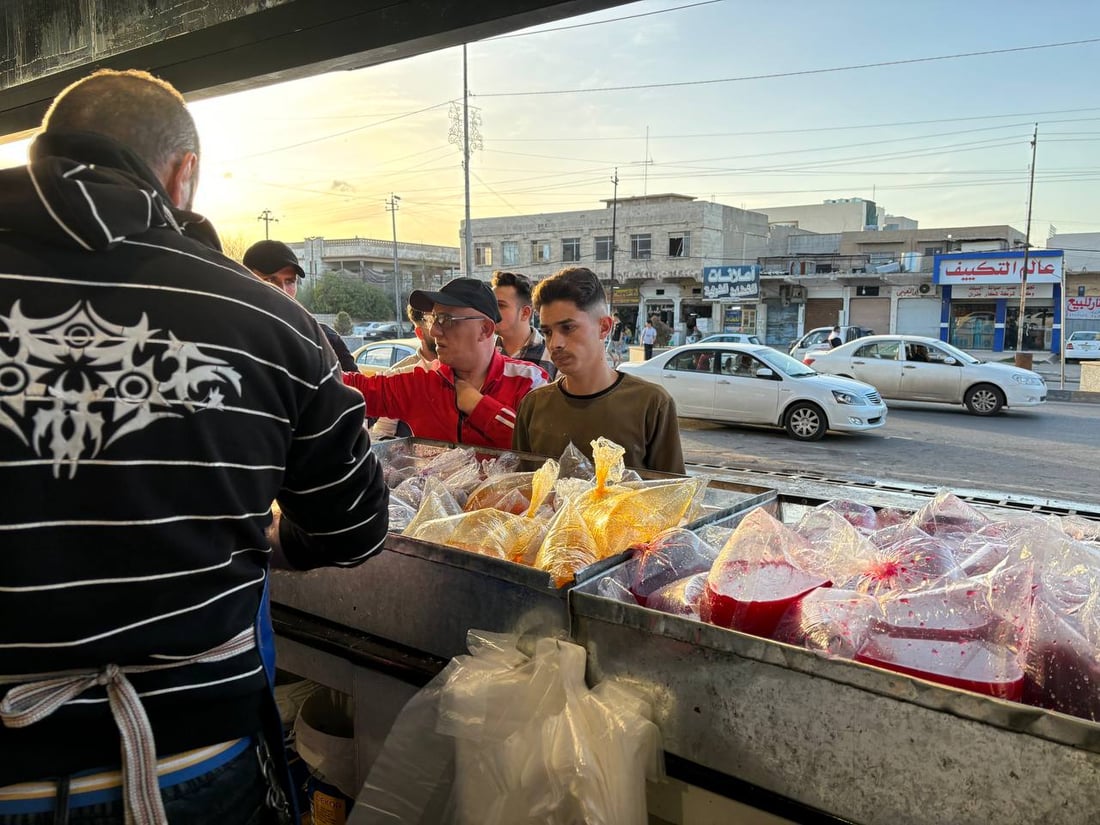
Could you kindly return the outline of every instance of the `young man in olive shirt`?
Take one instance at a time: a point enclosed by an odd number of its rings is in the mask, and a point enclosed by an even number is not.
[[[513,440],[514,449],[557,457],[570,442],[591,458],[591,441],[601,435],[624,447],[626,466],[681,474],[685,472],[674,400],[663,388],[613,370],[606,360],[605,341],[614,326],[603,289],[596,275],[587,268],[566,268],[538,284],[533,297],[550,358],[558,369],[558,381],[532,391],[523,400],[518,411]]]

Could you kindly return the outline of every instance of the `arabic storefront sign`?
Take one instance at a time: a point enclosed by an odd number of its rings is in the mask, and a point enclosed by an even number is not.
[[[934,261],[934,282],[938,284],[1021,284],[1025,252],[994,251],[986,253],[955,253],[936,255]],[[1048,284],[1061,282],[1063,269],[1063,252],[1059,250],[1034,250],[1029,253],[1027,265],[1027,282]]]
[[[756,265],[746,265],[742,266],[720,266],[703,268],[703,298],[709,300],[719,300],[732,299],[739,300],[759,297],[759,283],[760,267]]]
[[[626,287],[615,285],[613,289],[613,301],[616,306],[636,304],[639,302],[641,296],[639,287]],[[612,287],[609,285],[604,288],[610,302],[612,299]]]
[[[1100,319],[1100,297],[1094,296],[1086,297],[1068,297],[1066,300],[1066,309],[1067,319]]]
[[[952,300],[964,299],[1019,298],[1020,290],[1020,284],[991,285],[982,284],[953,287],[952,294]],[[1026,294],[1028,298],[1053,298],[1053,284],[1035,284],[1031,282],[1029,277],[1029,282],[1026,287]]]

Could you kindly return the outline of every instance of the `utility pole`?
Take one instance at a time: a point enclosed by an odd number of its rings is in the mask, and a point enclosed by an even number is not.
[[[264,209],[261,214],[256,219],[265,223],[265,239],[270,240],[270,233],[269,231],[271,222],[278,222],[278,220],[269,209]]]
[[[1020,301],[1017,325],[1017,337],[1015,359],[1016,365],[1030,369],[1032,365],[1032,359],[1030,355],[1024,356],[1023,352],[1027,283],[1030,247],[1030,236],[1037,141],[1037,124],[1036,122],[1031,143],[1032,153],[1029,180],[1029,190],[1025,234],[1023,268],[1020,285]]]
[[[394,280],[395,314],[395,319],[400,326],[402,318],[402,308],[400,284],[400,277],[398,265],[398,252],[396,228],[396,213],[399,208],[400,197],[392,193],[386,207],[391,214],[391,221],[393,236],[393,258]]]
[[[466,277],[473,277],[473,261],[470,192],[470,132],[469,128],[468,79],[467,46],[464,42],[463,47],[463,159],[465,194],[465,273]]]
[[[613,199],[612,203],[613,213],[612,232],[610,248],[610,283],[609,310],[614,313],[614,293],[616,281],[615,268],[616,235],[617,223],[617,186],[619,181],[616,167],[614,171],[612,179],[613,185]]]

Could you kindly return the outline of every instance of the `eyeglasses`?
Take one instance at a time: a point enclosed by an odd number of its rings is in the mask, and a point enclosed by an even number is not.
[[[423,322],[430,328],[438,324],[441,329],[445,331],[449,330],[455,322],[469,320],[485,320],[485,316],[458,316],[446,313],[425,313],[423,317]]]

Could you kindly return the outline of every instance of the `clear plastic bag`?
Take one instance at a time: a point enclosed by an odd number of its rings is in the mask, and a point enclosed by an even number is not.
[[[838,657],[853,658],[865,642],[873,621],[882,616],[879,602],[871,596],[854,591],[835,588],[818,588],[802,598],[785,613],[774,634],[774,639]]]
[[[985,515],[946,489],[940,489],[932,500],[915,512],[908,523],[947,543],[958,543],[990,523],[990,519]]]
[[[573,498],[565,498],[546,530],[545,536],[534,560],[534,566],[549,573],[556,587],[562,587],[574,580],[576,573],[598,560],[599,548]]]
[[[484,481],[471,492],[464,506],[466,511],[488,508],[495,508],[519,515],[525,513],[530,503],[531,489],[535,472],[514,472],[498,474]],[[513,509],[518,506],[522,500],[522,508]]]
[[[546,526],[542,522],[494,509],[484,509],[425,522],[419,525],[415,533],[407,533],[412,538],[450,546],[501,559],[520,560],[529,557],[542,540]]]
[[[458,657],[408,703],[397,719],[365,783],[351,815],[348,825],[565,825],[644,825],[647,821],[645,781],[663,778],[661,744],[648,704],[632,691],[615,683],[604,683],[589,691],[584,682],[585,649],[554,639],[538,639],[531,657],[520,652],[517,639],[499,635],[470,633],[470,655]]]
[[[673,583],[695,574],[709,572],[718,554],[717,549],[706,543],[696,534],[681,528],[675,528],[663,532],[639,549],[632,564],[632,575],[629,589],[639,604],[645,606],[650,595]],[[657,605],[654,609],[663,609]]]
[[[451,492],[442,481],[434,477],[428,479],[425,485],[421,504],[414,517],[403,530],[406,535],[415,536],[420,526],[426,522],[458,515],[463,511]],[[397,526],[391,522],[391,530],[396,530]]]
[[[699,603],[701,619],[717,625],[769,638],[785,613],[804,596],[818,587],[829,586],[829,580],[799,567],[796,559],[809,555],[810,548],[805,539],[775,519],[762,508],[757,508],[743,519],[720,552],[709,573],[703,596]]]
[[[561,478],[576,478],[592,482],[596,473],[592,462],[571,441],[563,452],[559,460]]]

